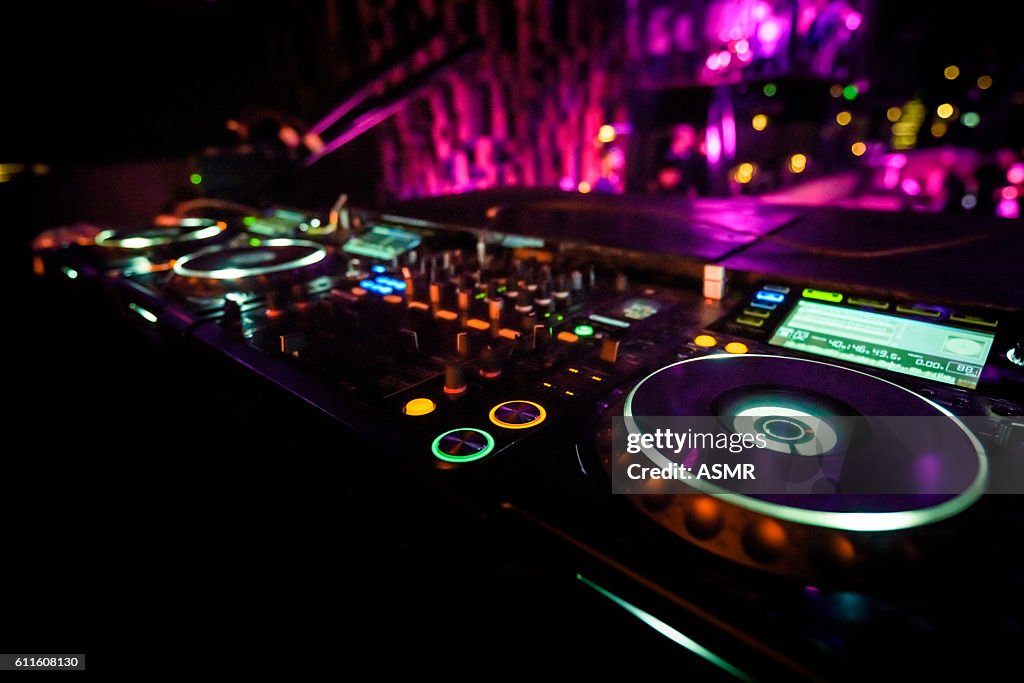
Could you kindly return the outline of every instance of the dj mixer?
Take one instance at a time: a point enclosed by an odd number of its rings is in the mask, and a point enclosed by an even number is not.
[[[627,201],[551,194],[527,201],[485,193],[474,197],[409,203],[391,214],[343,207],[329,215],[287,208],[248,212],[215,208],[205,216],[161,216],[141,227],[75,227],[44,233],[35,241],[35,272],[186,358],[211,358],[289,396],[345,436],[373,446],[373,457],[353,457],[342,448],[324,452],[354,482],[378,481],[381,462],[408,482],[435,490],[488,519],[492,544],[521,538],[558,583],[554,600],[576,590],[604,617],[637,622],[646,636],[691,659],[699,678],[801,680],[925,677],[967,666],[984,676],[1015,677],[1014,643],[1024,628],[1020,569],[1006,555],[1024,528],[1024,515],[1013,494],[1024,464],[1024,316],[1019,301],[991,299],[992,274],[984,288],[936,287],[917,270],[945,270],[945,284],[968,280],[948,263],[979,263],[969,255],[991,247],[977,241],[951,242],[905,227],[914,217],[836,216],[754,203]],[[845,447],[849,463],[891,461],[894,477],[911,487],[897,495],[856,495],[811,488],[782,496],[666,484],[656,478],[624,493],[612,492],[617,468],[630,461],[614,437],[621,419],[633,416],[704,417],[726,422],[745,413],[776,416],[760,428],[777,445],[764,457],[800,461],[799,437],[830,414],[875,424],[865,437]],[[856,245],[878,238],[924,244],[916,256],[881,244],[858,251],[841,245],[854,233],[841,222],[856,223]],[[893,440],[880,420],[909,419],[909,433]],[[530,648],[530,635],[522,633],[515,647]],[[832,226],[824,245],[811,238]],[[947,435],[937,451],[932,429]],[[1010,257],[992,255],[991,269]],[[957,652],[956,663],[935,653]]]

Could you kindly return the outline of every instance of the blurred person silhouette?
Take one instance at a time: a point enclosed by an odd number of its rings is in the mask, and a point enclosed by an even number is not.
[[[683,123],[673,127],[669,145],[661,160],[656,177],[656,189],[661,192],[681,193],[690,196],[702,196],[708,194],[708,179],[706,159],[699,149],[696,130],[692,125]]]

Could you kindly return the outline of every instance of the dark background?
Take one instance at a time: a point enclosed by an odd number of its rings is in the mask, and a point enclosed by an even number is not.
[[[69,195],[61,179],[83,168],[166,159],[174,167],[205,146],[232,143],[223,122],[248,108],[269,107],[313,121],[342,97],[361,69],[361,58],[346,47],[358,43],[358,23],[349,18],[332,48],[315,29],[323,19],[323,3],[178,2],[85,3],[9,2],[0,7],[0,43],[3,47],[0,162],[48,163],[50,176],[0,185],[0,206],[9,247],[3,251],[9,368],[4,390],[16,406],[3,422],[11,432],[4,448],[2,508],[4,586],[0,646],[6,651],[96,652],[89,665],[113,667],[121,654],[139,664],[162,655],[169,636],[194,648],[211,648],[241,636],[254,642],[274,629],[311,637],[319,623],[331,623],[368,574],[350,571],[336,552],[340,544],[363,549],[365,539],[340,540],[323,520],[361,514],[372,505],[359,500],[296,494],[288,482],[268,483],[233,459],[255,440],[282,452],[323,448],[314,433],[292,434],[284,417],[241,420],[233,398],[191,387],[201,370],[181,366],[134,340],[113,334],[90,312],[33,285],[28,275],[28,237],[44,227],[82,217],[115,218],[98,182]],[[902,96],[942,87],[940,66],[949,63],[988,69],[1008,101],[1021,68],[1018,18],[1007,16],[1002,3],[963,3],[955,10],[924,2],[881,2],[870,62],[879,95]],[[368,586],[363,596],[397,590],[389,602],[424,600],[424,610],[445,611],[443,601],[403,583],[412,572],[399,572],[420,550],[398,535],[392,555],[382,550],[369,561],[379,582]],[[351,162],[373,154],[372,135],[344,154],[312,184],[309,198],[323,204],[342,187],[372,197],[375,167]],[[146,179],[112,169],[123,193]],[[1020,146],[1020,127],[998,129]],[[399,531],[405,519],[381,521]],[[385,619],[366,628],[391,628]],[[320,634],[340,638],[337,628]]]

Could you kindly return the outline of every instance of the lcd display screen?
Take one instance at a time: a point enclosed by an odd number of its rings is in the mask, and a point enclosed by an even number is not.
[[[877,313],[801,300],[794,308],[768,341],[772,345],[972,389],[976,388],[995,336],[990,334]]]

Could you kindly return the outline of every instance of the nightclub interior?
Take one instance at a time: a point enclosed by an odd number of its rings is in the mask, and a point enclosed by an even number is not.
[[[0,667],[170,673],[279,671],[285,675],[644,675],[669,668],[691,681],[1022,680],[1024,665],[1014,651],[1024,632],[1024,577],[1010,543],[1024,528],[1024,69],[1015,17],[1005,5],[840,0],[329,0],[152,0],[129,3],[9,3],[0,26],[8,53],[0,153],[0,198],[12,247],[3,253],[12,345],[2,514],[7,532]]]

